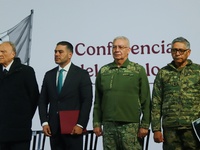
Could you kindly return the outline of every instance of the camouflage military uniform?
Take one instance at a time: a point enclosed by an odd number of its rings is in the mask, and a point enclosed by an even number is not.
[[[191,122],[196,119],[200,117],[200,65],[192,63],[192,61],[188,59],[188,64],[183,68],[179,70],[174,67],[174,61],[161,69],[158,73],[154,82],[154,85],[152,97],[152,131],[161,131],[161,118],[162,120],[162,126],[164,130],[164,139],[165,141],[163,145],[164,149],[172,150],[174,148],[167,148],[169,143],[173,142],[173,139],[178,141],[178,138],[185,141],[184,144],[187,144],[186,142],[194,141],[187,145],[194,145],[197,140],[192,130]],[[189,136],[182,136],[178,133],[182,133],[180,132],[191,133],[193,134]],[[172,147],[180,147],[177,144]],[[192,149],[191,147],[187,150]],[[176,148],[177,150],[180,148]]]
[[[142,142],[140,138],[137,137],[138,130],[139,126],[139,123],[134,123],[116,122],[104,122],[103,124],[104,128],[103,145],[104,150],[140,150],[142,149],[140,141],[141,142]]]
[[[150,93],[148,80],[146,75],[145,70],[141,65],[131,62],[127,59],[119,69],[114,62],[106,65],[101,68],[97,76],[95,87],[96,85],[95,97],[94,110],[93,127],[99,127],[104,123],[104,148],[108,146],[109,147],[115,147],[114,143],[110,142],[111,137],[110,133],[115,130],[119,132],[119,134],[124,135],[129,132],[126,131],[128,127],[132,126],[132,134],[134,130],[134,136],[137,136],[137,132],[136,134],[133,127],[135,125],[130,123],[137,123],[137,131],[139,127],[149,129],[150,117]],[[136,141],[127,143],[127,147],[134,147],[138,140],[134,140]],[[141,124],[139,126],[141,114],[144,114],[141,120]],[[114,129],[111,130],[113,125]],[[115,143],[118,142],[115,139]],[[124,146],[124,150],[126,149]],[[122,134],[120,133],[125,132]]]

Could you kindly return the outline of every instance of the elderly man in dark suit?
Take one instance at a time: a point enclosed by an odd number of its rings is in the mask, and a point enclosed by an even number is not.
[[[3,42],[0,46],[0,150],[30,150],[30,142],[32,133],[31,129],[32,123],[32,119],[34,115],[37,105],[39,97],[39,93],[38,86],[33,68],[29,66],[21,64],[20,59],[16,57],[16,50],[14,44],[10,42]]]
[[[42,87],[41,94],[39,101],[39,113],[41,122],[45,135],[50,136],[50,142],[52,150],[83,150],[83,134],[82,136],[83,131],[86,127],[88,122],[92,103],[92,84],[88,72],[74,65],[71,60],[73,53],[73,47],[71,43],[65,41],[61,41],[56,45],[55,52],[55,63],[59,65],[46,73],[44,78]],[[79,116],[77,122],[74,126],[70,134],[61,134],[60,129],[59,112],[65,110],[79,110]],[[60,70],[62,70],[62,74],[63,78],[61,84],[63,84],[62,88],[60,92],[56,89],[59,83],[58,78]]]

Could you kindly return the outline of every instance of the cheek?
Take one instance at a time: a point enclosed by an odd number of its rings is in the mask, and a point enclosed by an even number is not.
[[[11,55],[3,54],[4,59],[8,59],[11,58]]]
[[[187,53],[186,57],[188,58],[190,55],[190,53]]]
[[[129,53],[127,52],[123,52],[122,55],[124,56],[128,56]]]
[[[72,55],[69,55],[68,58],[71,59]]]
[[[176,57],[175,56],[175,54],[171,54],[172,58]]]

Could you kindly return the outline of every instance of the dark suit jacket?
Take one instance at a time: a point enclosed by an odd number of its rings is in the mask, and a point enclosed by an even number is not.
[[[9,72],[4,76],[2,71],[2,67],[0,64],[0,142],[20,141],[25,140],[30,140],[31,138],[32,133],[31,131],[32,119],[34,115],[37,105],[39,97],[39,91],[35,75],[35,73],[32,67],[26,65],[22,65],[19,58],[15,58],[13,63],[10,68]]]
[[[70,67],[65,80],[60,94],[59,95],[57,90],[56,83],[56,76],[58,69],[58,67],[54,68],[46,73],[44,78],[40,97],[39,102],[39,112],[41,123],[41,124],[44,122],[48,122],[50,126],[52,134],[54,134],[61,131],[58,131],[60,125],[59,122],[59,117],[58,112],[61,110],[80,110],[79,118],[77,124],[79,124],[86,128],[89,118],[92,102],[92,85],[88,72],[76,66],[72,63]],[[49,104],[49,108],[48,110],[48,106]]]

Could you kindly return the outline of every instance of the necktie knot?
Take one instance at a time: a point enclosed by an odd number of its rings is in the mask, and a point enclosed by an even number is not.
[[[62,69],[59,71],[58,80],[57,86],[58,90],[58,93],[60,93],[62,88],[63,80],[63,73],[64,69]]]
[[[59,73],[63,73],[64,69],[60,69]]]
[[[8,70],[6,69],[5,70],[4,68],[3,73],[5,76],[8,72]]]

